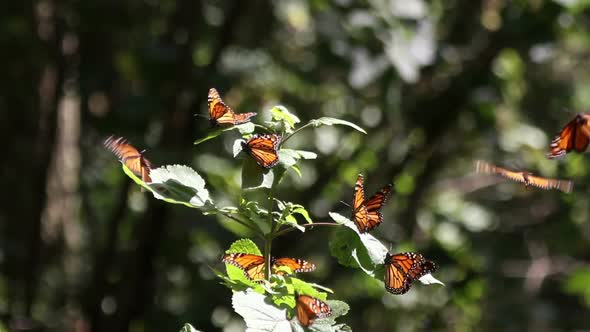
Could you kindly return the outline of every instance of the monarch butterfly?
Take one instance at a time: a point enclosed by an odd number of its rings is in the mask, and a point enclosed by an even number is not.
[[[265,267],[264,257],[259,255],[239,253],[224,254],[222,261],[225,263],[233,265],[243,270],[247,278],[251,280],[259,280],[264,279]],[[285,271],[278,270],[279,267],[286,266],[290,268],[293,273],[304,272],[311,272],[315,270],[315,265],[302,259],[286,258],[277,258],[272,257],[271,262],[274,274],[280,275],[284,275]]]
[[[359,174],[356,181],[353,198],[353,220],[359,230],[360,233],[365,233],[370,231],[379,225],[384,221],[380,210],[387,200],[393,186],[389,184],[384,187],[378,192],[368,199],[365,200],[364,195],[364,179],[361,173]]]
[[[213,127],[221,125],[236,125],[248,122],[250,118],[256,115],[258,113],[251,112],[247,113],[237,114],[227,105],[223,102],[219,94],[215,88],[210,88],[208,94],[208,101],[209,117],[212,128]]]
[[[587,148],[590,141],[590,126],[588,122],[590,119],[590,114],[581,113],[576,115],[576,117],[567,124],[553,140],[550,146],[551,150],[546,156],[550,159],[558,158],[573,150],[576,152],[583,153]]]
[[[302,326],[307,327],[314,323],[315,319],[328,317],[332,314],[332,310],[329,305],[325,302],[313,297],[306,295],[296,295],[296,305],[297,317],[299,321]]]
[[[573,182],[568,180],[550,179],[545,178],[532,175],[530,172],[522,171],[520,172],[512,171],[493,165],[483,161],[476,161],[476,173],[497,174],[514,181],[524,183],[527,187],[531,185],[543,189],[557,189],[569,194],[573,189]]]
[[[142,180],[147,183],[151,182],[150,173],[154,165],[143,156],[144,151],[140,152],[124,138],[111,135],[104,142],[104,146],[116,155],[123,164],[136,175],[141,177]]]
[[[434,262],[426,259],[420,253],[407,252],[392,255],[388,253],[385,259],[385,265],[386,269],[385,274],[385,287],[390,293],[400,295],[405,293],[411,288],[412,282],[427,274],[434,272],[437,268]]]
[[[278,148],[281,141],[281,136],[274,134],[261,134],[263,135],[254,134],[250,139],[245,142],[242,142],[242,149],[252,157],[260,166],[268,169],[274,167],[279,162],[278,153]]]

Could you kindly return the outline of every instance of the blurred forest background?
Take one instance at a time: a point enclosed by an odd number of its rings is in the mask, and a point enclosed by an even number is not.
[[[578,112],[590,107],[590,0],[366,0],[197,1],[193,0],[41,0],[4,2],[0,11],[0,132],[4,146],[0,219],[0,314],[5,330],[19,331],[178,331],[186,321],[203,331],[241,331],[245,327],[230,305],[231,292],[217,281],[208,266],[223,269],[219,259],[229,244],[244,234],[225,218],[203,215],[186,207],[166,205],[132,185],[113,155],[101,146],[108,134],[124,135],[156,164],[188,164],[204,176],[216,201],[231,201],[239,185],[241,161],[231,158],[232,133],[194,147],[192,142],[206,134],[209,122],[193,114],[206,114],[207,89],[217,87],[225,101],[239,112],[264,112],[280,102],[304,121],[328,115],[357,123],[369,131],[367,136],[344,127],[323,127],[291,140],[290,146],[319,152],[319,159],[302,163],[303,177],[290,176],[277,196],[307,206],[316,221],[326,220],[328,212],[350,213],[339,201],[350,201],[356,173],[364,172],[368,194],[388,182],[395,182],[395,193],[384,209],[385,223],[373,233],[394,251],[418,250],[441,266],[436,275],[447,287],[415,285],[406,296],[394,296],[363,272],[341,267],[330,256],[327,241],[334,229],[320,227],[302,234],[294,231],[275,243],[275,256],[304,257],[319,266],[316,272],[302,277],[334,289],[334,298],[349,302],[352,311],[342,320],[357,331],[590,331],[590,226],[589,159],[583,155],[569,155],[560,162],[544,158],[552,137]],[[575,181],[574,194],[544,191],[473,175],[475,159],[484,159],[502,166]]]

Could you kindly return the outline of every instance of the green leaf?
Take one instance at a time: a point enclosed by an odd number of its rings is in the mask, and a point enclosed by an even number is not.
[[[242,253],[258,255],[262,255],[261,251],[260,250],[252,240],[248,239],[241,239],[236,241],[231,245],[229,249],[224,252],[227,253]]]
[[[283,308],[284,307],[291,309],[295,308],[296,303],[295,294],[302,294],[312,296],[324,300],[328,297],[326,292],[315,290],[317,288],[332,292],[331,290],[316,284],[306,282],[300,279],[289,276],[280,276],[274,275],[272,280],[277,282],[274,287],[277,293],[270,296],[272,302],[279,307]],[[288,273],[292,273],[292,271],[285,267],[278,268]]]
[[[232,304],[234,311],[244,318],[247,327],[246,331],[277,332],[290,331],[290,325],[286,315],[286,309],[281,309],[269,303],[265,296],[250,290],[239,292],[235,292],[232,297]]]
[[[245,140],[241,138],[239,139],[234,140],[232,147],[233,157],[236,158],[241,151],[242,153],[243,148],[241,144],[245,142]]]
[[[258,201],[242,201],[241,208],[241,212],[261,230],[263,234],[268,234],[271,230],[271,226],[268,219],[268,210],[260,207]]]
[[[122,168],[125,174],[131,178],[132,180],[141,186],[149,191],[154,191],[146,184],[148,183],[143,182],[142,179],[135,175],[131,170],[127,168],[125,164],[122,163]]]
[[[242,124],[225,128],[218,128],[214,130],[209,132],[206,136],[197,140],[192,144],[196,145],[200,144],[204,142],[212,139],[218,136],[227,131],[237,130],[243,135],[252,133],[255,129],[255,125],[250,122]]]
[[[301,150],[296,150],[283,148],[278,151],[279,161],[287,168],[295,165],[298,160],[303,159],[317,159],[317,154],[313,152]]]
[[[283,106],[279,105],[274,107],[270,110],[272,118],[272,120],[282,122],[286,133],[292,132],[295,127],[295,124],[299,123],[300,119],[295,115],[289,112],[287,108]]]
[[[244,159],[242,170],[242,190],[253,190],[263,188],[272,188],[275,181],[275,169],[265,169],[261,167],[251,158]]]
[[[200,331],[195,329],[191,324],[187,323],[185,323],[185,324],[181,330],[179,331],[182,332],[202,332]]]
[[[304,218],[308,223],[312,223],[312,221],[307,210],[302,206],[297,206],[293,211],[294,214],[299,214],[304,217]]]
[[[379,241],[368,233],[360,234],[354,222],[336,213],[330,212],[329,215],[334,221],[348,227],[341,227],[334,233],[334,237],[330,242],[330,248],[332,255],[336,257],[340,264],[351,267],[359,267],[369,275],[375,278],[375,270],[381,267],[388,252],[387,248]]]
[[[212,206],[208,191],[205,187],[205,182],[201,176],[190,167],[182,165],[167,165],[152,170],[150,174],[152,182],[147,185],[152,192],[155,198],[166,201],[170,203],[181,204],[191,207],[200,208],[207,206]]]
[[[337,125],[343,125],[348,126],[356,130],[365,134],[367,134],[367,132],[356,124],[343,120],[335,118],[327,117],[322,117],[322,118],[311,120],[309,123],[313,125],[315,128],[319,127],[323,125],[330,125],[328,126]]]

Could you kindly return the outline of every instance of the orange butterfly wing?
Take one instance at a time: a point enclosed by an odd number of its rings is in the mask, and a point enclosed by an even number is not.
[[[393,294],[404,294],[411,288],[412,282],[427,274],[434,272],[436,269],[434,262],[425,259],[421,254],[410,252],[406,252],[392,255],[387,254],[385,261],[386,268],[385,275],[385,286],[386,290]]]
[[[383,222],[383,218],[380,210],[385,203],[392,189],[392,185],[388,185],[384,187],[378,192],[367,200],[364,199],[364,180],[363,175],[359,174],[356,181],[353,199],[353,220],[360,233],[365,233],[372,230]]]
[[[293,273],[306,272],[311,272],[315,270],[315,265],[306,261],[302,259],[288,258],[279,258],[274,261],[273,268],[275,269],[282,266],[286,266],[290,268]],[[286,274],[282,271],[275,271],[276,274],[281,275]]]
[[[141,177],[143,181],[147,183],[151,182],[150,173],[153,166],[143,155],[124,138],[111,135],[103,142],[104,146],[116,155],[123,164],[136,175]]]
[[[546,189],[557,189],[569,194],[573,189],[573,182],[568,180],[548,179],[546,178],[528,175],[528,184],[539,188]]]
[[[259,280],[264,279],[265,272],[264,269],[264,257],[259,255],[240,253],[231,253],[224,255],[222,261],[225,263],[230,264],[239,268],[243,271],[246,277],[251,280]]]
[[[571,192],[573,189],[573,182],[568,180],[551,179],[535,176],[528,172],[517,172],[508,170],[488,163],[483,161],[477,161],[476,166],[476,173],[497,174],[514,181],[522,183],[528,186],[531,185],[543,189],[557,189],[567,193]]]
[[[210,121],[212,126],[225,125],[235,125],[243,123],[248,122],[250,118],[256,115],[258,113],[251,112],[247,113],[237,114],[227,105],[223,102],[217,90],[213,88],[211,88],[208,93],[208,105]]]
[[[590,141],[590,123],[589,125],[590,115],[586,114],[577,114],[575,118],[567,124],[553,140],[550,147],[550,151],[547,155],[548,158],[552,159],[560,157],[573,150],[580,153],[584,152],[587,148]]]
[[[278,148],[281,141],[281,136],[274,134],[264,134],[262,135],[254,135],[248,140],[242,143],[243,150],[251,156],[256,161],[259,166],[266,168],[271,168],[277,165],[279,161],[278,154]]]
[[[298,295],[296,301],[296,305],[297,317],[299,321],[302,326],[307,327],[314,323],[315,319],[328,317],[332,314],[332,310],[329,305],[325,302],[313,297],[306,295]]]

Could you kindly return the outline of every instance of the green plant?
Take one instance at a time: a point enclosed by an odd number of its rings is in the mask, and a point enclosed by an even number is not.
[[[279,164],[269,170],[259,166],[249,157],[243,158],[242,175],[242,186],[236,206],[219,206],[211,198],[202,177],[190,167],[179,165],[164,166],[151,171],[151,183],[144,182],[123,165],[124,171],[136,182],[153,193],[154,197],[170,203],[180,204],[201,210],[205,214],[216,214],[221,215],[248,229],[253,238],[259,240],[262,250],[250,238],[240,239],[233,243],[226,253],[240,253],[264,256],[264,280],[250,280],[240,268],[226,263],[227,274],[214,270],[225,285],[234,291],[232,299],[234,310],[243,317],[248,327],[257,331],[302,330],[296,319],[296,294],[306,294],[327,301],[333,313],[327,318],[317,320],[311,327],[316,331],[337,331],[350,330],[345,324],[336,324],[335,319],[347,313],[348,305],[341,301],[327,300],[328,293],[333,293],[330,289],[295,277],[289,267],[278,267],[279,274],[273,274],[271,269],[272,245],[274,240],[291,231],[305,232],[306,228],[321,226],[337,226],[329,245],[332,254],[343,265],[361,269],[369,275],[382,280],[384,272],[383,261],[388,249],[370,234],[361,234],[351,220],[336,213],[330,213],[333,222],[314,222],[306,208],[299,204],[279,199],[281,182],[288,171],[292,171],[301,176],[301,170],[298,164],[302,159],[316,159],[316,153],[308,151],[290,149],[284,146],[289,140],[307,128],[315,128],[326,125],[345,125],[366,134],[364,130],[353,123],[333,118],[319,118],[299,127],[300,120],[283,106],[276,106],[270,110],[271,120],[262,125],[249,123],[214,130],[194,144],[199,144],[232,130],[238,130],[243,137],[234,142],[234,157],[240,154],[244,140],[258,128],[265,132],[278,134],[283,138],[278,149]]]

